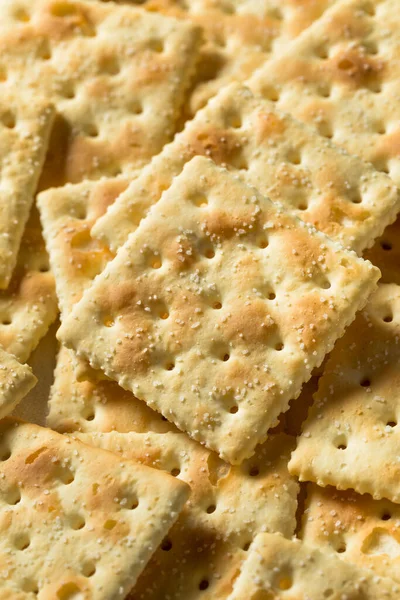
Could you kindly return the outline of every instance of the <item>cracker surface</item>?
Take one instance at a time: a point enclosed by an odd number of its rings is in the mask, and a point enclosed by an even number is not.
[[[399,393],[399,382],[400,287],[394,284],[381,284],[366,306],[336,345],[328,361],[312,406],[290,463],[290,470],[302,480],[314,481],[322,486],[333,485],[339,489],[353,489],[362,494],[369,493],[376,499],[386,498],[400,504],[398,445]]]
[[[170,476],[127,460],[122,462],[119,456],[67,438],[48,429],[6,418],[0,424],[0,446],[2,454],[0,489],[1,504],[0,517],[1,540],[0,547],[1,562],[0,587],[2,597],[29,599],[37,595],[42,598],[69,598],[79,595],[86,600],[120,598],[127,594],[152,554],[178,516],[188,494],[188,487]]]
[[[163,191],[169,188],[173,179],[195,155],[204,155],[235,172],[246,182],[306,222],[311,224],[345,246],[360,252],[371,244],[387,225],[393,222],[400,207],[400,197],[396,187],[387,175],[378,173],[361,160],[342,151],[287,115],[277,110],[271,102],[253,94],[244,86],[232,85],[222,92],[202,111],[185,128],[141,173],[109,209],[105,216],[97,221],[93,227],[92,234],[115,250],[125,242],[129,234],[134,231],[151,206],[159,200]]]
[[[33,388],[37,381],[29,366],[20,364],[14,356],[6,352],[0,348],[0,419],[11,412],[24,396]]]
[[[144,11],[136,7],[97,2],[40,0],[19,0],[15,2],[4,1],[0,8],[0,52],[1,56],[0,69],[7,73],[7,77],[1,78],[0,89],[5,91],[23,88],[52,100],[58,112],[48,158],[40,184],[42,189],[66,183],[117,175],[123,171],[131,171],[140,167],[161,150],[164,144],[172,139],[190,79],[195,68],[200,31],[192,24]]]
[[[398,102],[399,88],[400,17],[397,0],[344,0],[338,2],[317,21],[313,24],[278,57],[262,66],[247,83],[253,89],[276,102],[278,107],[310,125],[321,135],[350,152],[372,163],[378,171],[388,174],[398,186],[400,181],[400,161],[398,149],[400,111]]]
[[[290,399],[296,397],[315,366],[320,364],[375,286],[379,271],[352,253],[347,252],[311,227],[294,218],[223,169],[203,157],[197,157],[191,161],[114,259],[105,269],[62,325],[59,339],[90,361],[92,367],[98,368],[196,439],[205,443],[229,461],[238,462],[251,455],[256,444],[262,441],[280,413],[287,410]]]
[[[102,434],[79,434],[79,439],[119,454],[124,457],[167,472],[186,482],[191,488],[190,498],[178,519],[154,555],[129,596],[130,600],[151,600],[169,598],[185,600],[226,598],[230,591],[235,572],[246,557],[246,551],[259,531],[280,532],[289,538],[294,532],[298,485],[288,474],[287,465],[294,439],[282,434],[275,436],[259,447],[252,458],[235,467],[226,464],[214,453],[207,450],[181,433],[138,433],[120,434],[113,432]]]
[[[241,571],[229,600],[241,600],[245,597],[249,600],[291,598],[307,598],[340,600],[344,598],[348,600],[387,598],[398,598],[399,586],[388,578],[381,578],[368,571],[342,561],[336,557],[322,552],[313,545],[307,545],[297,540],[288,540],[276,534],[265,533],[258,536],[250,549],[249,556]]]

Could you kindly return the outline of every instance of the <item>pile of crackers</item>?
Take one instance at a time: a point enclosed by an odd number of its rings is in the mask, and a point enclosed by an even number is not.
[[[99,0],[0,0],[0,600],[376,600],[400,598],[400,217],[400,32],[398,0],[136,0],[113,3]]]

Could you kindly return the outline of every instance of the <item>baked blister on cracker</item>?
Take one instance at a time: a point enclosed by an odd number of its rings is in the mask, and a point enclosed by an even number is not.
[[[389,578],[377,576],[369,571],[344,562],[336,556],[322,552],[319,548],[311,544],[306,544],[297,539],[289,540],[277,534],[260,533],[250,548],[248,559],[244,564],[238,577],[234,584],[233,592],[228,596],[229,600],[257,599],[276,600],[287,598],[311,598],[321,600],[325,598],[355,600],[362,598],[366,600],[385,599],[397,599],[400,591],[399,585]]]
[[[38,96],[31,96],[28,92],[22,95],[20,90],[14,90],[7,92],[3,90],[0,106],[0,161],[1,165],[0,178],[0,289],[5,289],[9,284],[17,261],[17,257],[24,229],[29,216],[34,196],[45,158],[54,117],[54,107],[46,100],[42,99]],[[2,82],[2,75],[0,70],[0,79]]]
[[[140,600],[153,600],[170,597],[179,600],[201,597],[207,599],[226,598],[230,591],[235,573],[245,559],[247,551],[255,536],[262,531],[279,532],[289,538],[293,535],[296,523],[295,515],[297,506],[298,483],[288,475],[287,465],[294,439],[283,434],[273,436],[264,444],[258,447],[255,455],[240,466],[231,466],[221,460],[215,453],[211,452],[181,433],[93,433],[74,434],[83,441],[119,454],[123,457],[170,473],[187,483],[191,489],[190,497],[177,521],[164,539],[140,577],[129,598]]]
[[[10,413],[20,401],[35,385],[37,380],[30,367],[22,364],[12,355],[0,348],[0,418]]]
[[[387,498],[396,503],[400,503],[400,490],[399,431],[398,427],[400,376],[399,368],[400,352],[399,338],[400,330],[400,286],[393,284],[380,284],[366,306],[336,345],[327,363],[311,408],[289,465],[290,470],[302,480],[314,481],[321,486],[332,485],[340,489],[353,489],[362,494],[369,493],[376,499]]]
[[[122,598],[128,593],[153,553],[177,518],[188,496],[189,487],[171,476],[138,464],[106,451],[86,445],[39,426],[7,418],[0,421],[0,449],[2,461],[0,471],[0,524],[1,536],[0,553],[2,565],[0,576],[0,593],[3,598],[66,598],[76,596],[93,600]]]
[[[201,31],[192,24],[145,11],[135,6],[73,0],[56,1],[52,0],[18,0],[14,2],[4,1],[0,7],[0,73],[7,73],[0,80],[0,92],[26,89],[50,99],[58,111],[44,171],[40,183],[41,189],[104,176],[112,177],[124,171],[131,172],[147,163],[174,135],[188,86],[195,71]]]
[[[357,157],[348,154],[286,114],[276,109],[272,102],[252,93],[248,88],[235,84],[221,91],[185,128],[138,176],[108,209],[107,213],[94,224],[92,234],[105,243],[114,251],[126,241],[130,233],[134,231],[151,206],[159,200],[163,191],[169,188],[173,179],[194,156],[203,155],[239,174],[241,178],[306,222],[311,224],[346,247],[360,252],[373,244],[375,238],[382,234],[385,227],[394,221],[400,208],[400,194],[388,175],[380,173]]]
[[[276,424],[279,413],[287,410],[290,400],[299,394],[304,383],[354,318],[356,311],[364,306],[380,275],[379,270],[291,215],[233,175],[203,157],[196,157],[187,165],[115,258],[96,279],[61,327],[59,335],[62,342],[90,361],[92,367],[98,368],[179,427],[232,463],[239,463],[253,453],[255,446],[266,438],[268,429]]]

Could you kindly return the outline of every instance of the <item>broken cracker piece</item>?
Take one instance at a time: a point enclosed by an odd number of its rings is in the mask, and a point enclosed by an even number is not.
[[[191,486],[191,497],[179,517],[143,572],[129,597],[136,600],[156,600],[169,597],[179,600],[226,598],[231,588],[231,582],[237,569],[246,557],[246,551],[259,531],[280,532],[288,537],[294,534],[298,487],[297,482],[288,475],[287,464],[294,440],[284,434],[273,436],[264,444],[258,447],[255,455],[240,466],[232,467],[224,462],[214,453],[207,450],[181,433],[136,433],[120,434],[114,432],[102,434],[94,433],[76,435],[82,441],[111,451],[138,462],[171,473]]]
[[[366,306],[336,345],[327,363],[311,408],[289,465],[291,472],[299,477],[301,481],[313,481],[321,486],[332,485],[339,489],[351,488],[362,494],[369,493],[376,499],[387,498],[396,503],[400,503],[400,460],[399,456],[400,378],[399,364],[400,356],[400,286],[393,284],[381,284]]]
[[[277,600],[281,598],[311,598],[317,600],[328,598],[335,600],[359,600],[396,599],[400,591],[400,586],[390,579],[378,577],[369,571],[344,562],[331,554],[322,552],[314,546],[305,544],[296,539],[288,540],[280,535],[264,533],[257,537],[250,549],[248,558],[242,567],[241,572],[234,585],[233,593],[229,595],[228,600]]]
[[[11,412],[20,401],[35,385],[37,380],[29,366],[20,364],[14,356],[6,352],[0,348],[0,419]]]
[[[126,595],[158,545],[177,518],[188,495],[188,486],[161,472],[127,461],[122,462],[119,456],[84,444],[38,426],[7,418],[0,422],[0,448],[2,461],[0,471],[0,528],[1,532],[0,555],[2,567],[0,575],[0,591],[2,598],[31,598],[35,593],[44,598],[66,598],[79,595],[84,599],[108,600]]]
[[[193,437],[216,451],[228,462],[237,463],[251,455],[292,399],[300,393],[301,387],[366,301],[380,274],[371,264],[346,251],[310,226],[293,217],[232,175],[203,157],[196,157],[187,165],[115,258],[96,279],[61,327],[59,334],[62,341],[106,374]]]

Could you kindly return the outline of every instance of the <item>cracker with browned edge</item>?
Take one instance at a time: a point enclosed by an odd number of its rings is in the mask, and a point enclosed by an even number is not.
[[[388,173],[396,184],[400,185],[400,156],[399,152],[400,126],[400,106],[398,100],[400,89],[400,64],[398,58],[400,51],[400,14],[397,0],[343,0],[336,4],[288,46],[285,52],[259,69],[247,83],[253,89],[276,102],[278,107],[312,126],[322,135],[348,151],[370,162],[381,172]]]
[[[142,172],[93,227],[93,234],[115,250],[126,241],[129,233],[135,229],[152,204],[158,201],[163,191],[170,186],[173,178],[181,172],[184,165],[195,155],[204,155],[238,173],[242,179],[307,222],[312,224],[345,246],[359,252],[373,243],[374,238],[381,234],[386,226],[393,222],[400,207],[400,198],[396,187],[386,175],[380,174],[361,160],[348,155],[285,114],[276,110],[272,103],[253,95],[245,86],[233,85],[221,93],[202,111],[185,128]]]
[[[195,67],[200,31],[192,24],[144,11],[137,7],[73,0],[56,1],[52,0],[7,0],[0,6],[0,71],[6,74],[0,83],[2,93],[15,87],[44,95],[54,103],[58,113],[43,176],[40,183],[41,189],[66,183],[98,178],[103,175],[111,176],[140,167],[150,160],[173,136],[188,86]]]
[[[375,243],[373,247],[364,253],[365,258],[368,259],[381,270],[382,276],[380,281],[383,283],[394,283],[400,286],[400,217],[393,224],[386,228],[381,237]]]
[[[331,554],[322,552],[317,548],[294,539],[290,541],[277,534],[260,534],[250,548],[249,557],[243,566],[240,574],[234,585],[233,593],[229,595],[228,600],[255,600],[302,599],[323,600],[327,598],[331,600],[372,600],[397,599],[400,591],[400,586],[388,578],[377,577],[369,571],[344,562]]]
[[[92,367],[98,368],[192,436],[218,452],[227,461],[237,463],[251,455],[292,399],[300,393],[301,387],[366,301],[380,274],[371,264],[346,251],[310,226],[295,218],[234,176],[203,157],[195,157],[184,169],[114,259],[96,279],[61,327],[60,340],[90,361]]]
[[[371,570],[381,576],[387,576],[400,583],[400,507],[386,499],[380,500],[375,500],[368,494],[360,495],[351,490],[339,491],[332,487],[321,488],[311,482],[307,487],[307,495],[304,514],[302,520],[301,538],[306,542],[320,546],[323,551],[331,551],[343,560]]]
[[[62,433],[67,432],[107,432],[115,430],[123,433],[133,431],[142,433],[147,431],[162,432],[174,430],[174,426],[167,421],[158,413],[152,410],[142,401],[134,397],[131,392],[123,389],[116,382],[108,380],[101,380],[86,372],[86,379],[78,382],[75,371],[76,367],[74,352],[62,346],[58,353],[56,367],[54,373],[54,382],[50,391],[46,424],[53,429]]]
[[[210,97],[214,95],[224,86],[234,81],[243,81],[250,76],[253,71],[272,55],[280,52],[290,40],[294,38],[314,21],[319,18],[328,7],[333,4],[334,0],[309,0],[300,2],[291,0],[209,0],[192,0],[185,2],[178,0],[131,0],[147,10],[189,20],[203,28],[205,44],[201,47],[198,72],[195,78],[187,112],[192,115],[206,104]],[[127,0],[120,0],[126,4]]]
[[[31,98],[29,94],[23,94],[20,89],[7,94],[3,92],[0,105],[0,162],[1,166],[0,175],[0,289],[6,288],[10,281],[16,263],[19,248],[25,225],[28,219],[34,195],[45,158],[54,116],[54,109],[48,102],[35,97]]]
[[[14,356],[6,352],[0,348],[0,418],[2,418],[13,410],[20,401],[36,384],[37,380],[29,366],[20,364]]]
[[[287,464],[294,439],[282,434],[273,436],[262,446],[258,447],[255,455],[240,466],[232,467],[224,462],[214,453],[207,450],[181,433],[141,433],[119,434],[114,432],[103,434],[77,434],[81,440],[120,454],[124,457],[170,473],[189,484],[191,488],[190,499],[176,522],[140,577],[129,598],[137,600],[152,600],[170,598],[185,600],[226,598],[230,588],[233,574],[246,556],[246,551],[255,536],[261,531],[280,532],[289,538],[294,533],[297,501],[298,483],[288,475]]]
[[[0,553],[2,568],[0,574],[0,592],[3,598],[32,598],[35,594],[44,599],[79,597],[92,600],[122,598],[127,594],[156,548],[177,518],[188,496],[188,486],[163,473],[120,458],[116,455],[65,437],[48,429],[7,418],[0,423],[1,474],[0,479],[0,528],[1,532]]]
[[[58,311],[53,274],[50,273],[48,256],[43,239],[39,216],[36,207],[33,206],[30,217],[24,231],[15,269],[7,290],[0,290],[0,346],[10,353],[15,355],[20,362],[25,362],[31,353],[57,316]]]
[[[399,420],[400,416],[400,286],[393,284],[381,284],[366,306],[336,345],[328,361],[312,406],[290,463],[290,470],[302,480],[314,481],[322,486],[333,485],[339,489],[351,488],[360,493],[369,493],[376,499],[387,498],[400,504]]]

